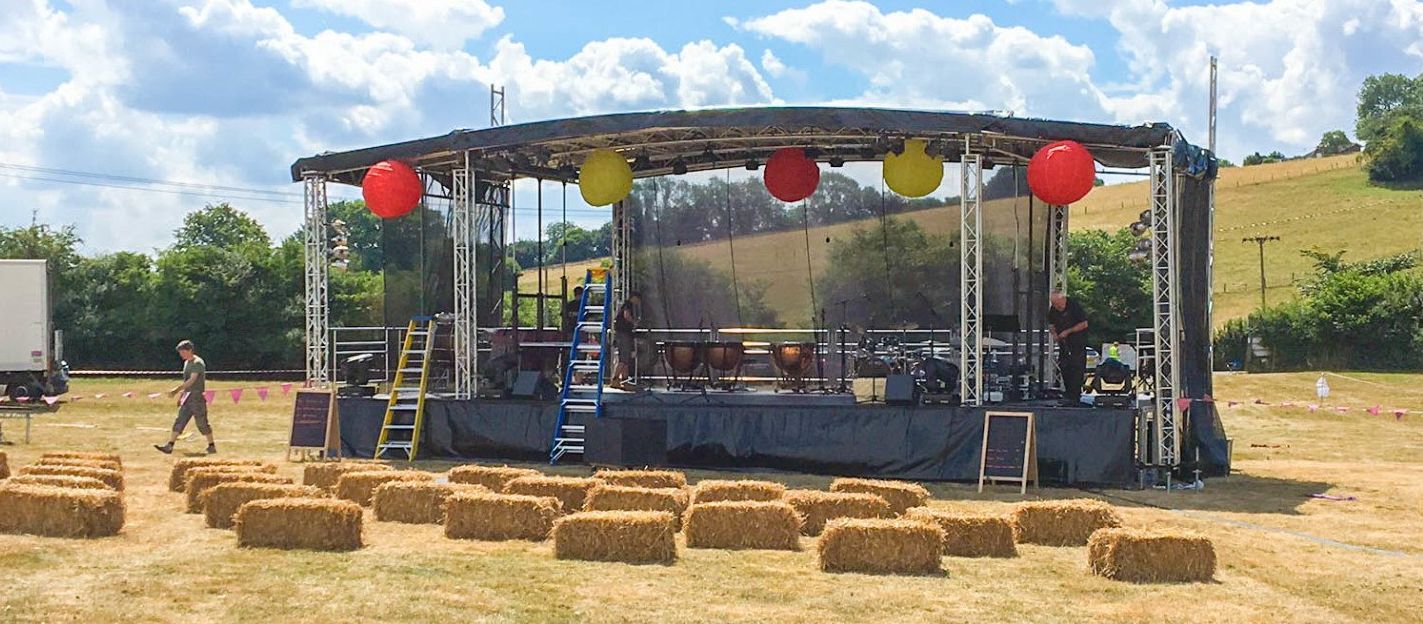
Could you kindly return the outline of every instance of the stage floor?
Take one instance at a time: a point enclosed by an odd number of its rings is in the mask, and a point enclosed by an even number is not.
[[[1060,407],[1036,404],[999,405],[974,408],[936,405],[901,406],[779,402],[735,403],[713,394],[642,393],[605,405],[603,421],[614,419],[665,420],[666,439],[641,441],[665,451],[667,466],[712,469],[779,470],[832,475],[971,482],[977,479],[986,410],[1029,410],[1036,413],[1040,477],[1043,484],[1129,486],[1137,483],[1134,456],[1134,411],[1123,409]],[[558,411],[557,402],[521,400],[428,400],[421,445],[421,458],[480,461],[499,460],[547,461]],[[371,457],[383,419],[385,400],[343,397],[339,402],[343,454],[350,457]],[[804,399],[842,400],[849,395],[829,396],[802,395]]]

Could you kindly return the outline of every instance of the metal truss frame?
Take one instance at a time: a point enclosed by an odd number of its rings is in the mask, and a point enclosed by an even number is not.
[[[456,399],[468,399],[477,393],[477,312],[478,308],[477,277],[477,255],[475,251],[477,236],[475,223],[474,172],[467,166],[453,170],[451,224],[453,244],[454,336],[454,384]]]
[[[981,322],[983,306],[981,285],[983,252],[981,244],[982,222],[983,159],[981,155],[968,153],[967,145],[960,161],[960,345],[960,395],[963,406],[977,406],[983,403],[982,348],[983,329]]]
[[[319,174],[304,175],[304,222],[303,227],[304,245],[305,368],[306,384],[312,387],[323,387],[330,383],[329,257],[327,235],[328,202],[327,195],[327,177]]]
[[[1068,243],[1069,219],[1069,206],[1051,204],[1048,208],[1048,247],[1047,270],[1049,281],[1048,296],[1054,291],[1067,292]],[[1044,369],[1044,383],[1048,388],[1056,387],[1060,376],[1056,358],[1044,356],[1049,360]],[[1050,306],[1050,301],[1046,301],[1044,306]]]
[[[1177,198],[1174,172],[1172,166],[1172,151],[1169,146],[1152,150],[1149,155],[1151,184],[1151,268],[1153,299],[1152,306],[1154,353],[1154,458],[1156,466],[1173,467],[1180,464],[1179,414],[1175,402],[1179,385],[1179,376],[1175,356],[1179,350],[1179,312],[1175,304],[1178,298],[1176,225]]]

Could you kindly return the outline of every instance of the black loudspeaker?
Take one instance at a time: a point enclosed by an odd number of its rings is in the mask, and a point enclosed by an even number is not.
[[[903,374],[895,374],[887,376],[885,388],[885,403],[893,405],[910,405],[915,403],[916,395],[915,381],[913,375]]]
[[[626,466],[635,467],[665,465],[667,460],[667,424],[665,420],[602,417],[588,420],[584,459],[590,465]]]
[[[514,382],[511,393],[515,397],[549,399],[557,395],[556,389],[539,371],[520,371]]]

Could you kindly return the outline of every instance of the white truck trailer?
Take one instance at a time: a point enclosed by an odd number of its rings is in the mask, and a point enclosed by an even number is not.
[[[62,335],[52,327],[48,269],[46,260],[22,260],[0,259],[0,320],[4,321],[0,334],[0,384],[11,399],[37,399],[42,396],[56,396],[68,392],[68,374],[62,359]]]

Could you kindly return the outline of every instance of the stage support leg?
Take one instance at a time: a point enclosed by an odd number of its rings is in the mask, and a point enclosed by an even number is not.
[[[1179,385],[1179,376],[1174,357],[1178,350],[1179,339],[1178,335],[1179,319],[1175,303],[1178,295],[1176,252],[1176,217],[1177,199],[1171,148],[1167,146],[1154,149],[1150,152],[1151,198],[1151,260],[1153,304],[1155,423],[1152,434],[1155,452],[1155,465],[1170,468],[1180,464],[1179,414],[1175,402]]]
[[[463,165],[453,170],[451,227],[453,240],[454,322],[454,382],[456,399],[470,399],[477,391],[477,337],[475,333],[478,302],[476,289],[477,261],[475,251],[476,232],[474,214],[474,173],[469,166],[468,157],[466,152]]]
[[[960,252],[960,394],[963,406],[977,406],[982,404],[983,379],[982,374],[982,292],[981,288],[982,262],[981,234],[982,228],[981,200],[983,187],[982,156],[965,151],[961,159],[960,225],[961,229]]]
[[[305,372],[307,385],[313,387],[327,386],[331,377],[329,347],[329,259],[327,245],[327,219],[328,207],[325,176],[313,174],[304,175],[304,263],[305,271],[304,290],[305,312]]]
[[[1049,294],[1053,291],[1067,292],[1067,272],[1068,260],[1067,243],[1069,212],[1069,206],[1048,206],[1048,263],[1047,270],[1049,282]],[[1052,352],[1052,345],[1056,342],[1048,341],[1048,350],[1039,356],[1047,360],[1047,365],[1042,368],[1044,375],[1044,388],[1057,388],[1060,376],[1057,361]],[[1038,332],[1043,331],[1042,327],[1033,327],[1032,340],[1038,340]],[[1046,304],[1050,306],[1050,299]]]

